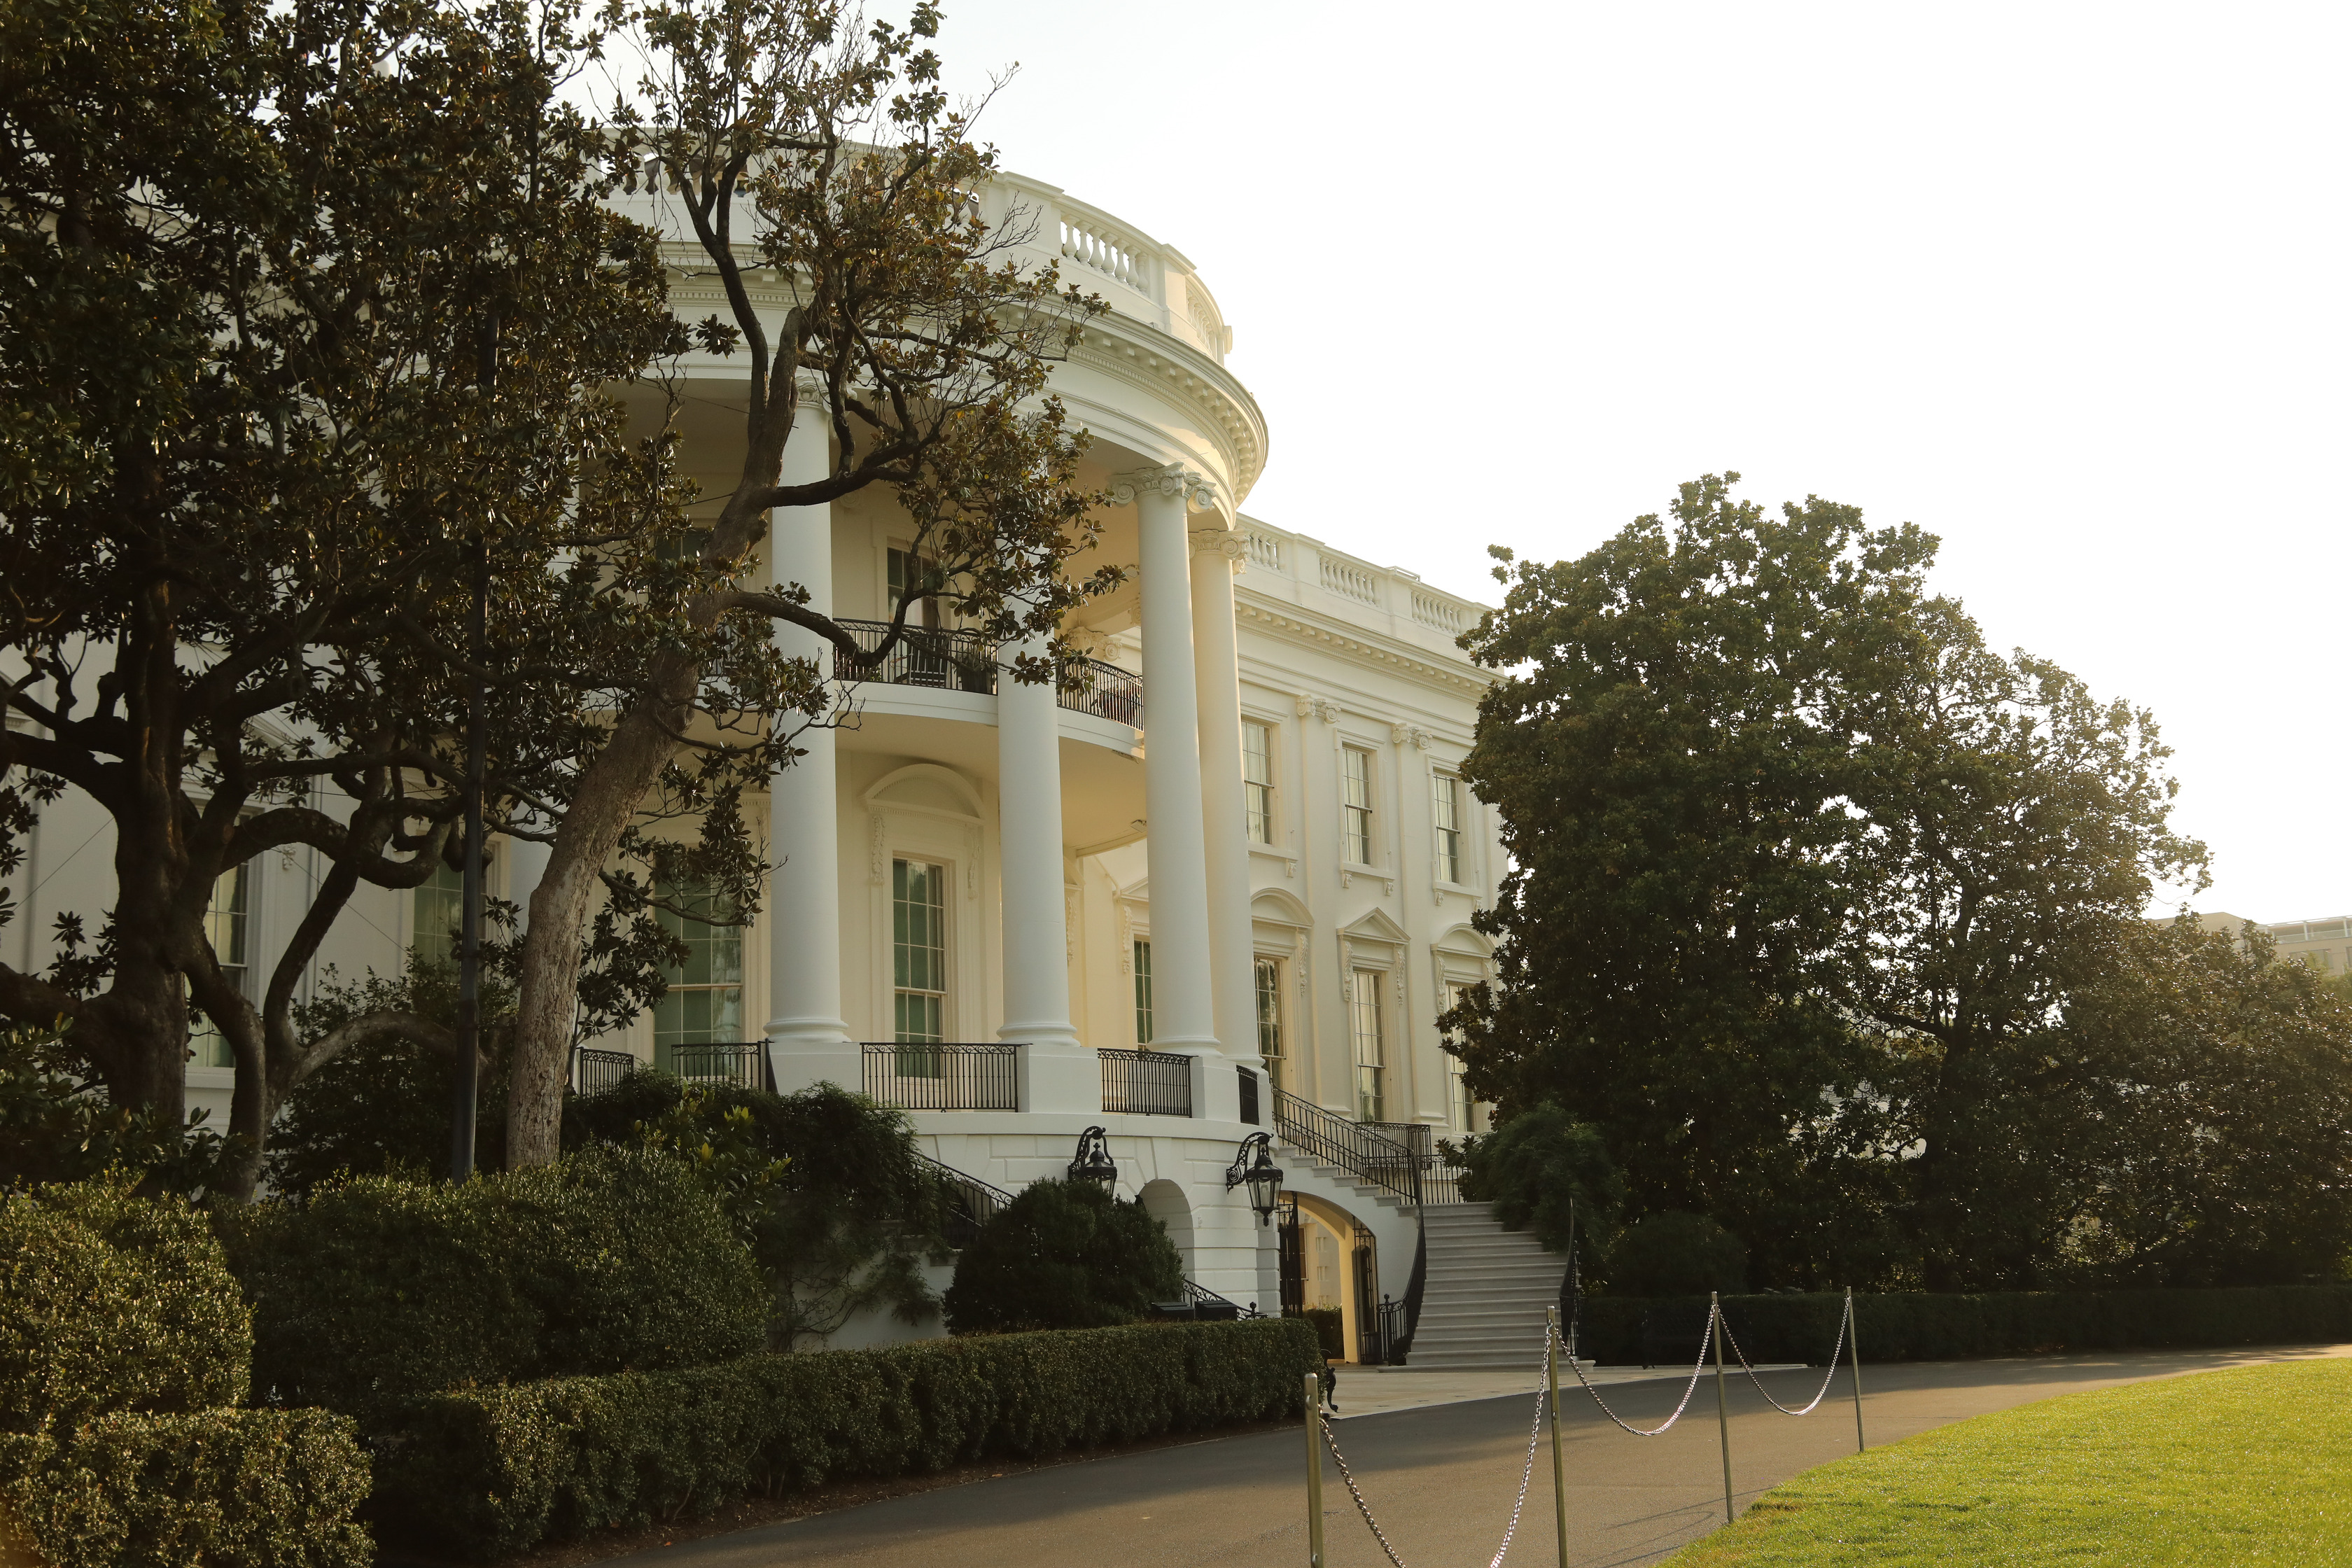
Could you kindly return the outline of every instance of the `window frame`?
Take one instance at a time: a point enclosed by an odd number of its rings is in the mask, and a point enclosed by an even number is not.
[[[954,1011],[954,958],[951,933],[955,906],[950,891],[953,864],[919,853],[892,853],[887,887],[892,1043],[917,1047],[950,1044]],[[931,875],[927,879],[933,896],[921,905],[934,919],[937,941],[920,944],[920,951],[930,955],[936,986],[908,984],[901,957],[917,946],[901,936],[901,909],[914,907],[902,890],[918,867]],[[935,1078],[943,1075],[943,1059],[937,1051],[898,1051],[896,1068],[900,1076]],[[910,1037],[905,1025],[906,1004],[910,997],[929,1003],[935,1027],[930,1037]]]
[[[1389,980],[1388,971],[1358,965],[1350,971],[1349,1003],[1350,1056],[1357,1118],[1360,1122],[1386,1121],[1386,1010],[1381,994]],[[1365,1060],[1368,1038],[1373,1060]]]
[[[711,943],[710,973],[721,973],[729,967],[718,955],[732,948],[732,979],[718,978],[697,981],[671,977],[691,973],[691,966],[674,971],[665,967],[666,992],[648,1010],[647,1017],[656,1065],[663,1065],[676,1047],[742,1043],[748,977],[744,939],[750,926],[731,919],[707,920],[660,907],[655,918],[667,932],[691,944],[698,941]],[[701,997],[722,1006],[730,993],[735,1037],[728,1039],[721,1026],[712,1021],[723,1014],[708,1013],[700,1028],[688,1026],[685,1016],[688,997]],[[663,904],[709,900],[709,894],[673,885],[656,890]],[[668,1026],[663,1015],[676,1000],[675,1026]],[[677,928],[673,922],[702,927],[699,934]]]
[[[1274,1089],[1285,1089],[1284,1068],[1287,1055],[1284,1029],[1285,1015],[1282,1001],[1284,959],[1276,956],[1254,955],[1254,1007],[1260,1057]]]
[[[1151,942],[1148,934],[1130,937],[1130,957],[1133,983],[1133,1003],[1132,1022],[1137,1048],[1150,1048],[1156,1035],[1155,1002],[1151,960]]]
[[[1378,768],[1374,748],[1344,741],[1339,745],[1340,859],[1343,866],[1371,870],[1378,867],[1377,813]],[[1351,764],[1360,758],[1361,778],[1350,773]],[[1350,798],[1358,784],[1361,784],[1361,804]]]
[[[1242,751],[1245,837],[1251,845],[1270,848],[1276,845],[1276,723],[1244,716],[1242,722]],[[1264,778],[1252,777],[1251,766],[1254,758],[1261,763]],[[1264,745],[1254,751],[1250,743],[1254,736],[1262,740]]]

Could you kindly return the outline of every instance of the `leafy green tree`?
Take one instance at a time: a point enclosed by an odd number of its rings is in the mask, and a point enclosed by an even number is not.
[[[1538,1239],[1552,1251],[1567,1252],[1572,1228],[1596,1252],[1605,1250],[1623,1200],[1623,1184],[1611,1162],[1604,1139],[1597,1130],[1575,1119],[1557,1104],[1547,1102],[1521,1109],[1491,1132],[1465,1139],[1459,1154],[1466,1171],[1461,1185],[1465,1198],[1491,1203],[1496,1218],[1508,1229],[1533,1228]]]
[[[2049,1259],[2064,1209],[2065,1131],[2046,1092],[2046,1037],[2158,882],[2201,882],[2203,849],[2169,833],[2166,752],[2147,712],[2095,701],[2046,660],[1993,654],[1958,605],[1927,590],[1937,542],[1914,527],[1867,529],[1856,509],[1811,498],[1773,516],[1732,494],[1729,474],[1683,485],[1668,520],[1647,515],[1579,561],[1501,565],[1505,605],[1463,639],[1475,659],[1505,674],[1486,698],[1465,774],[1498,812],[1513,867],[1481,927],[1498,937],[1498,984],[1454,1014],[1475,1089],[1510,1110],[1549,1099],[1601,1131],[1636,1215],[1672,1209],[1713,1216],[1750,1240],[1760,1283],[1922,1282],[1939,1288],[2032,1282]]]
[[[1182,1289],[1182,1263],[1163,1226],[1136,1200],[1118,1200],[1090,1184],[1055,1178],[1033,1183],[990,1219],[961,1254],[945,1301],[948,1324],[953,1332],[1112,1326],[1142,1319],[1155,1300],[1177,1300]]]
[[[1670,1210],[1653,1213],[1629,1226],[1607,1250],[1604,1274],[1611,1295],[1649,1297],[1739,1292],[1747,1288],[1747,1250],[1736,1236],[1707,1216]]]
[[[194,1121],[184,1133],[152,1107],[120,1107],[110,1101],[101,1087],[82,1077],[83,1060],[57,1029],[12,1025],[0,1029],[0,1197],[53,1184],[82,1182],[113,1172],[142,1176],[159,1190],[179,1195],[202,1190],[214,1180],[224,1152],[222,1138]]]

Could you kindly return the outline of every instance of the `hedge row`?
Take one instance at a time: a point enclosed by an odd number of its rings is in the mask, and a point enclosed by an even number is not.
[[[2352,1342],[2352,1288],[2311,1287],[1953,1294],[1895,1293],[1855,1296],[1859,1339],[1865,1362],[1918,1361],[2071,1351]],[[1695,1352],[1707,1310],[1705,1297],[1657,1299],[1587,1298],[1581,1310],[1580,1352],[1613,1365],[1687,1359]],[[1751,1362],[1825,1363],[1834,1342],[1844,1299],[1838,1294],[1727,1296],[1722,1305],[1734,1339]]]
[[[377,1436],[375,1514],[386,1537],[453,1556],[486,1560],[602,1528],[670,1520],[749,1495],[776,1495],[840,1479],[929,1472],[998,1454],[1034,1458],[1065,1450],[1299,1413],[1302,1374],[1324,1364],[1312,1326],[1294,1319],[1179,1323],[930,1341],[870,1351],[761,1355],[691,1370],[570,1378],[449,1393],[412,1405]]]

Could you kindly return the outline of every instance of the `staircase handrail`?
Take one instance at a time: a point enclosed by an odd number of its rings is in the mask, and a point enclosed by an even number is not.
[[[1348,1120],[1286,1089],[1276,1089],[1276,1127],[1279,1139],[1319,1161],[1347,1170],[1365,1183],[1393,1194],[1418,1210],[1422,1202],[1421,1174],[1431,1158],[1430,1130],[1426,1125],[1404,1123],[1368,1123]]]
[[[969,1225],[972,1236],[1007,1205],[1013,1201],[1016,1194],[914,1150],[915,1158],[938,1180],[960,1189],[965,1201],[964,1219]],[[963,1228],[951,1220],[948,1228],[952,1231]],[[961,1245],[952,1234],[948,1237],[951,1245]],[[971,1236],[965,1236],[962,1240],[968,1242]]]

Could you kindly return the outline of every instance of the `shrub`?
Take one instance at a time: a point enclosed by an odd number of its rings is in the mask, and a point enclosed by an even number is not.
[[[1176,1324],[924,1342],[873,1351],[759,1355],[719,1366],[456,1391],[412,1407],[381,1445],[377,1504],[385,1524],[426,1549],[480,1559],[521,1551],[544,1540],[706,1510],[748,1494],[776,1495],[843,1479],[929,1472],[998,1454],[1036,1458],[1076,1448],[1300,1413],[1302,1375],[1323,1365],[1312,1331],[1295,1319]]]
[[[48,1432],[0,1436],[0,1498],[49,1568],[364,1568],[373,1557],[372,1542],[353,1513],[369,1493],[370,1471],[348,1418],[320,1410],[211,1409],[178,1415],[117,1413],[101,1415],[63,1441]]]
[[[322,1404],[371,1420],[391,1405],[466,1382],[492,1383],[574,1373],[686,1366],[741,1355],[763,1343],[768,1299],[751,1258],[714,1200],[677,1157],[647,1148],[593,1148],[550,1167],[478,1179],[460,1186],[414,1184],[377,1176],[329,1184],[302,1205],[278,1200],[220,1216],[232,1268],[255,1304],[256,1369],[261,1388],[278,1401]]]
[[[1738,1238],[1715,1221],[1703,1215],[1670,1211],[1650,1215],[1628,1226],[1608,1251],[1606,1279],[1612,1295],[1665,1296],[1710,1291],[1735,1292],[1746,1288],[1746,1250]]]
[[[826,1083],[785,1096],[733,1085],[693,1089],[666,1073],[635,1072],[604,1090],[566,1103],[566,1145],[655,1140],[688,1157],[727,1210],[769,1280],[774,1305],[771,1343],[790,1349],[800,1337],[831,1334],[859,1312],[887,1307],[904,1322],[921,1322],[940,1305],[921,1272],[925,1262],[945,1262],[943,1187],[936,1172],[920,1158],[905,1115]]]
[[[48,1421],[67,1430],[105,1412],[181,1412],[244,1402],[252,1340],[250,1318],[202,1216],[177,1197],[148,1201],[131,1195],[128,1175],[47,1187],[0,1208],[0,1428],[28,1433]]]
[[[1871,1362],[1936,1360],[2070,1351],[2352,1342],[2352,1288],[2310,1287],[1953,1294],[1911,1293],[1864,1294],[1854,1297],[1862,1355]],[[1735,1340],[1751,1362],[1826,1362],[1835,1340],[1843,1297],[1817,1293],[1728,1297],[1722,1305]],[[1704,1296],[1646,1300],[1612,1297],[1585,1300],[1580,1349],[1606,1363],[1640,1361],[1643,1321],[1694,1344],[1707,1309]]]
[[[1510,1231],[1532,1226],[1540,1242],[1553,1252],[1567,1252],[1571,1218],[1587,1239],[1605,1246],[1624,1191],[1600,1133],[1556,1104],[1545,1101],[1520,1111],[1490,1133],[1465,1139],[1459,1153],[1465,1171],[1461,1185],[1465,1198],[1492,1203],[1496,1219]]]
[[[1151,1302],[1179,1298],[1183,1278],[1181,1259],[1162,1226],[1136,1201],[1118,1201],[1088,1184],[1059,1179],[1033,1183],[994,1215],[961,1256],[944,1304],[951,1331],[1091,1328],[1133,1321],[1144,1316]]]
[[[61,1029],[12,1024],[0,1027],[0,1194],[26,1191],[47,1184],[78,1183],[117,1170],[141,1173],[156,1189],[182,1194],[196,1194],[212,1185],[227,1155],[250,1146],[244,1138],[226,1140],[201,1126],[206,1113],[195,1110],[184,1127],[175,1128],[154,1108],[117,1108],[107,1100],[89,1063]]]
[[[1309,1307],[1300,1310],[1297,1315],[1314,1327],[1325,1358],[1331,1360],[1346,1360],[1343,1311],[1339,1307]]]

